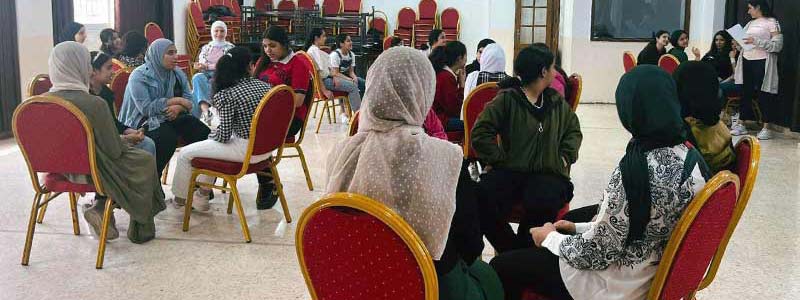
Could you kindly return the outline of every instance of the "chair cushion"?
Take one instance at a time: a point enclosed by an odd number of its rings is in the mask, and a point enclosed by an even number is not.
[[[191,161],[192,167],[217,172],[228,175],[234,175],[239,173],[242,168],[242,162],[235,162],[206,158],[195,158]],[[247,175],[249,174],[264,170],[270,166],[272,162],[271,158],[258,163],[248,165]]]
[[[81,184],[73,183],[67,180],[65,176],[61,174],[50,173],[45,176],[44,184],[47,190],[54,192],[76,192],[78,193],[95,192],[95,188],[93,184]]]

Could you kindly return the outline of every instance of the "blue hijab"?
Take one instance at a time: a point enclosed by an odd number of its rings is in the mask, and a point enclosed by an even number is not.
[[[158,82],[157,89],[157,95],[152,96],[170,98],[174,97],[174,87],[177,79],[174,70],[171,70],[164,67],[163,62],[163,58],[169,47],[174,45],[174,43],[167,39],[161,38],[153,42],[149,47],[145,56],[145,64],[141,66],[144,75]]]

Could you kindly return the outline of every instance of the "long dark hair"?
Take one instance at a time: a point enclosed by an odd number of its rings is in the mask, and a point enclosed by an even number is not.
[[[555,68],[562,76],[565,80],[569,77],[567,76],[566,72],[561,68],[561,54],[560,50],[550,49],[549,46],[544,43],[535,43],[530,46],[544,48],[550,50],[554,57],[554,64]]]
[[[763,16],[769,18],[769,17],[773,17],[772,11],[770,6],[766,0],[748,0],[747,3],[755,8],[757,8],[761,11]]]
[[[336,40],[335,49],[341,49],[341,44],[345,43],[345,42],[349,36],[349,34],[345,33],[341,33],[336,36]]]
[[[462,57],[466,55],[466,48],[464,44],[459,41],[451,41],[440,47],[434,49],[429,58],[433,66],[436,73],[437,73],[444,69],[445,66],[451,66]]]
[[[142,34],[136,31],[129,31],[124,35],[125,47],[121,54],[130,57],[136,57],[144,53],[147,48],[147,41],[146,37]]]
[[[112,49],[114,40],[114,35],[119,33],[111,28],[106,28],[101,31],[99,35],[101,43],[100,50],[103,52],[108,53],[113,55],[117,53]],[[121,49],[116,49],[117,52]]]
[[[428,43],[421,46],[421,50],[427,50],[433,47],[433,46],[438,40],[440,35],[441,36],[444,32],[445,31],[438,29],[434,29],[429,32],[428,39]]]
[[[487,46],[491,44],[495,44],[496,43],[494,40],[490,39],[487,38],[480,41],[479,42],[477,47],[476,52],[480,50],[481,48],[485,48]]]
[[[263,40],[271,40],[279,43],[282,47],[286,48],[287,52],[290,51],[289,42],[289,37],[285,29],[277,26],[270,26],[267,30],[263,35]],[[262,47],[261,52],[261,58],[260,58],[253,75],[256,76],[265,70],[271,62],[270,58],[266,54],[266,53]]]
[[[91,64],[94,70],[100,70],[105,63],[112,59],[113,58],[105,53],[97,51],[92,51],[90,52],[91,58]]]
[[[546,47],[529,46],[521,50],[514,61],[514,72],[517,77],[510,77],[498,83],[500,89],[514,88],[519,89],[543,78],[544,71],[548,70],[554,62],[554,54]]]
[[[714,34],[710,49],[706,55],[715,54],[720,57],[727,58],[730,52],[733,48],[732,42],[733,38],[726,30],[720,30]],[[718,49],[716,42],[716,36],[721,36],[725,40],[725,44],[722,49]]]
[[[71,41],[75,41],[75,37],[74,37],[81,29],[85,27],[83,24],[75,22],[69,22],[62,30],[59,37],[60,41],[58,42]]]
[[[671,34],[670,39],[670,43],[674,46],[672,47],[681,48],[678,44],[680,39],[683,34],[689,34],[684,30],[676,30]]]
[[[316,27],[311,29],[308,36],[305,44],[303,48],[306,52],[313,45],[316,39],[322,36],[325,32],[323,28]]]
[[[229,50],[226,54],[221,57],[217,63],[213,82],[213,94],[236,85],[241,80],[251,76],[249,73],[249,67],[251,59],[251,51],[247,48],[238,46]]]

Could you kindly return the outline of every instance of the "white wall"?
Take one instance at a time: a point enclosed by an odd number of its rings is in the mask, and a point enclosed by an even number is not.
[[[48,58],[53,46],[52,6],[50,0],[16,0],[17,29],[21,86],[20,85],[22,98],[27,98],[27,86],[31,79],[37,74],[44,73],[48,73]]]
[[[627,50],[637,54],[642,50],[646,43],[630,42],[594,42],[590,40],[591,28],[591,13],[592,1],[584,0],[561,0],[561,15],[560,42],[562,54],[562,67],[569,73],[580,73],[584,80],[582,102],[609,103],[614,103],[614,95],[617,83],[624,72],[622,64],[622,53]],[[690,42],[689,49],[697,46],[704,54],[710,45],[715,32],[723,28],[724,20],[724,0],[692,0],[690,27]]]

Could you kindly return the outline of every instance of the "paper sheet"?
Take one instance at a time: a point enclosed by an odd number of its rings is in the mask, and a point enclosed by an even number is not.
[[[726,30],[739,44],[743,49],[744,51],[748,51],[756,47],[752,44],[745,44],[744,39],[747,35],[743,28],[740,24],[736,24],[736,25]]]

